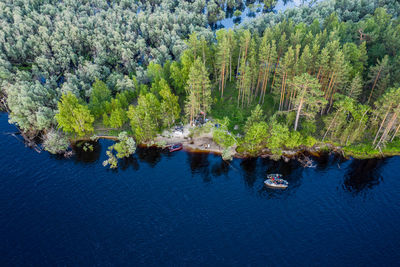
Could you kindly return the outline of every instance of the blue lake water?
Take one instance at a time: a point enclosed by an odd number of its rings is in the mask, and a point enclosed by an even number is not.
[[[135,156],[121,163],[118,170],[112,171],[103,167],[101,163],[105,158],[105,150],[111,142],[102,140],[92,153],[78,152],[74,157],[67,159],[52,156],[46,152],[38,153],[26,147],[12,136],[2,134],[0,140],[0,211],[0,251],[2,266],[102,266],[117,265],[174,266],[178,265],[203,266],[308,266],[312,265],[331,266],[395,266],[400,260],[400,176],[399,172],[400,156],[383,160],[345,161],[332,155],[318,159],[318,166],[313,169],[304,169],[296,163],[275,162],[265,159],[235,160],[229,165],[216,156],[207,154],[191,154],[183,151],[170,154],[156,149],[139,150]],[[262,185],[266,173],[282,172],[290,183],[288,190],[267,189]],[[14,127],[7,123],[7,115],[3,113],[0,117],[1,133],[15,131]]]

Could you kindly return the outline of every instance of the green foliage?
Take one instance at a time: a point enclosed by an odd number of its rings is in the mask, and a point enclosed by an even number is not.
[[[271,123],[270,135],[268,139],[268,143],[267,145],[271,152],[275,154],[280,154],[281,149],[286,145],[286,141],[290,138],[290,133],[289,128],[285,125],[279,123],[275,120],[272,120]]]
[[[266,0],[262,1],[264,2],[264,9],[269,10],[270,10],[274,9],[277,3],[277,0]]]
[[[159,92],[162,98],[161,105],[161,111],[163,115],[162,118],[162,123],[164,127],[171,127],[180,116],[181,109],[178,102],[179,98],[180,97],[173,95],[167,83],[163,80],[161,80],[160,84],[164,84],[163,85],[160,91],[161,92]]]
[[[176,61],[175,61],[171,63],[170,69],[170,73],[172,81],[173,88],[174,88],[176,93],[179,95],[181,95],[185,93],[185,88],[187,77],[181,72],[183,72],[182,67],[180,63]]]
[[[370,101],[373,101],[379,98],[384,92],[387,89],[389,81],[390,75],[389,57],[387,55],[381,60],[377,60],[377,64],[370,68],[370,70],[368,74],[368,80],[367,84],[370,90],[369,91],[369,95],[366,103],[370,103]]]
[[[68,149],[69,145],[69,141],[67,137],[61,132],[57,130],[53,129],[50,129],[43,138],[43,145],[44,149],[52,154],[57,154],[65,152]]]
[[[245,134],[242,145],[245,149],[245,151],[246,151],[253,154],[261,150],[261,149],[265,147],[269,133],[269,128],[266,122],[257,122],[259,123],[254,123]]]
[[[150,63],[147,68],[147,75],[151,82],[156,82],[164,78],[163,75],[162,66],[159,64],[153,63],[155,62],[150,62]]]
[[[230,123],[214,131],[214,139],[224,148],[236,143],[230,132],[245,134],[241,148],[252,153],[267,146],[278,153],[281,148],[295,148],[301,145],[313,145],[319,140],[329,140],[343,146],[369,142],[382,149],[393,144],[398,136],[400,109],[396,94],[392,89],[400,84],[400,30],[398,1],[354,1],[330,0],[303,6],[283,13],[262,15],[233,30],[217,30],[214,35],[208,28],[204,18],[213,24],[225,16],[224,10],[240,15],[241,1],[149,1],[135,1],[129,4],[124,1],[116,1],[111,5],[102,0],[79,6],[79,12],[72,12],[76,1],[45,2],[41,1],[10,2],[0,18],[1,28],[0,84],[1,100],[6,98],[10,113],[10,120],[32,136],[52,128],[57,123],[67,133],[83,136],[93,131],[93,119],[101,127],[100,120],[114,132],[120,132],[129,120],[137,142],[151,140],[162,127],[171,127],[179,117],[182,104],[190,121],[209,114],[217,120],[228,116]],[[271,8],[276,4],[276,0],[264,1],[264,8]],[[53,135],[49,136],[49,145],[60,146]],[[250,1],[247,6],[253,12],[257,6]],[[59,110],[56,116],[57,102],[61,95]],[[265,139],[260,140],[266,127]]]
[[[113,155],[112,149],[113,151],[113,146],[110,146],[106,152],[106,154],[108,157],[109,158],[102,163],[105,168],[108,164],[110,169],[114,169],[118,167],[118,160],[114,154]]]
[[[149,93],[139,96],[138,100],[138,104],[136,106],[130,105],[128,112],[128,117],[130,120],[132,131],[138,143],[145,141],[148,141],[154,138],[158,132],[160,128],[162,115],[161,112],[161,106],[159,101],[153,93]]]
[[[242,14],[243,13],[239,10],[235,10],[235,12],[233,14],[234,17],[240,17]]]
[[[78,98],[71,93],[63,95],[60,102],[58,104],[58,112],[55,116],[59,126],[64,132],[77,135],[81,137],[93,132],[93,126],[94,118],[91,114],[89,109],[86,105],[80,104]]]
[[[129,157],[131,155],[135,153],[136,149],[136,144],[133,138],[128,136],[127,132],[123,131],[118,136],[119,143],[118,141],[114,146],[115,151],[117,152],[116,157],[119,158]]]
[[[96,119],[97,118],[101,117],[104,111],[106,106],[106,102],[110,100],[111,98],[111,92],[105,83],[99,80],[97,80],[93,83],[92,88],[92,90],[90,99],[89,104],[89,109]]]
[[[351,78],[355,77],[358,74],[362,74],[367,63],[367,59],[366,42],[363,42],[359,47],[354,43],[347,43],[343,45],[343,49],[344,53],[346,59],[350,64],[351,69],[349,73]]]
[[[224,148],[222,152],[222,156],[221,154],[223,160],[227,161],[231,161],[233,158],[233,157],[236,153],[236,151],[232,148]]]
[[[118,134],[118,141],[113,145],[108,147],[108,149],[106,153],[108,157],[108,159],[104,161],[103,162],[103,166],[105,166],[109,165],[110,168],[113,169],[118,167],[118,159],[124,158],[129,156],[135,153],[136,149],[136,144],[133,138],[128,136],[127,132],[124,131]]]
[[[109,117],[105,114],[103,114],[103,121],[104,125],[109,126],[113,128],[119,128],[123,126],[128,120],[128,118],[125,110],[119,107],[117,107],[111,111],[111,113]]]
[[[55,122],[54,117],[57,100],[57,96],[54,91],[52,91],[50,87],[42,85],[38,82],[19,81],[19,82],[5,86],[5,92],[8,96],[7,103],[10,110],[10,123],[16,123],[23,131],[39,131],[50,128]]]
[[[298,146],[302,145],[302,137],[300,133],[296,131],[292,131],[294,132],[291,132],[289,137],[284,144],[285,147],[290,149],[300,147]]]
[[[315,133],[317,129],[315,120],[305,120],[304,122],[303,120],[300,131],[302,135],[306,136],[311,135]]]
[[[318,142],[314,137],[310,136],[305,136],[307,137],[303,137],[302,144],[303,145],[307,147],[312,147]]]
[[[223,120],[219,120],[215,122],[220,125],[219,126],[218,128],[214,128],[213,133],[213,139],[217,144],[225,149],[227,149],[236,145],[237,141],[233,134],[229,132],[228,128],[229,124],[229,120],[226,116]]]
[[[298,123],[300,116],[305,116],[309,118],[314,118],[317,113],[327,101],[323,97],[323,93],[320,89],[321,86],[318,82],[318,80],[312,77],[307,73],[300,76],[295,76],[291,84],[297,92],[297,95],[294,102],[294,106],[297,111],[295,123],[294,128],[295,132],[297,129]]]
[[[116,94],[115,98],[111,99],[111,101],[105,103],[105,109],[103,115],[103,124],[110,127],[115,128],[119,128],[129,121],[128,120],[126,109],[127,109],[133,97],[133,92],[129,91],[125,91]]]
[[[253,125],[256,123],[262,122],[265,121],[266,117],[263,112],[260,105],[258,104],[252,111],[250,117],[249,116],[244,127],[244,132],[247,132],[251,127]]]
[[[186,88],[188,95],[185,105],[185,112],[191,124],[195,118],[200,115],[206,116],[206,113],[210,110],[212,101],[211,94],[211,86],[208,73],[203,62],[198,58],[193,64],[193,65],[190,69]]]
[[[345,90],[345,94],[349,97],[355,100],[359,100],[362,93],[363,86],[363,82],[361,77],[360,74],[357,73]]]

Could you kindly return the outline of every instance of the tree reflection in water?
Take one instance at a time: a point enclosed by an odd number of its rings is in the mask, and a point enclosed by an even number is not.
[[[352,160],[351,164],[349,165],[347,173],[346,173],[343,185],[343,189],[346,191],[357,194],[372,188],[380,183],[383,179],[380,173],[380,169],[385,165],[387,159],[368,159],[366,160]]]
[[[301,184],[302,173],[304,169],[297,160],[291,160],[288,162],[281,160],[276,161],[268,159],[261,159],[261,166],[264,166],[262,174],[262,186],[258,192],[262,197],[266,197],[269,199],[274,198],[278,198],[287,197],[296,191],[296,190]],[[289,187],[285,189],[280,189],[270,188],[264,185],[267,174],[272,174],[275,173],[283,174],[283,178],[289,182]]]
[[[226,161],[222,160],[222,158],[221,157],[218,161],[213,164],[211,168],[211,172],[213,176],[219,176],[223,175],[227,176],[229,172],[230,168],[230,163]]]
[[[323,171],[334,166],[341,166],[339,165],[348,160],[346,159],[339,154],[335,153],[328,152],[326,153],[322,153],[318,156],[314,157],[311,157],[314,162],[316,166],[315,165],[316,170],[321,171]]]
[[[140,169],[140,165],[136,156],[137,155],[131,155],[131,156],[127,158],[119,159],[118,167],[119,168],[117,169],[126,170],[130,167],[134,168],[132,169],[136,171],[137,171]]]
[[[243,159],[240,164],[241,167],[244,172],[244,178],[245,184],[249,186],[249,187],[253,187],[255,182],[257,178],[257,164],[258,158],[246,158],[248,159]]]
[[[153,169],[161,159],[162,157],[163,149],[155,147],[151,147],[145,148],[137,147],[136,153],[137,157],[140,161],[148,163]]]
[[[90,141],[85,141],[87,142],[83,142],[79,143],[73,147],[73,150],[75,154],[74,157],[76,163],[91,163],[95,162],[99,159],[101,154],[102,146],[100,142]],[[86,150],[83,148],[86,147]]]
[[[209,154],[207,153],[188,153],[188,160],[192,174],[200,174],[203,178],[204,181],[207,182],[211,181],[210,172],[209,168],[210,164],[209,159],[208,160]]]

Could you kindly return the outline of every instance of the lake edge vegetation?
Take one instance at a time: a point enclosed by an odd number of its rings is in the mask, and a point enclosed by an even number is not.
[[[400,154],[400,19],[381,6],[360,19],[341,21],[340,14],[333,12],[322,21],[315,19],[310,23],[296,22],[289,18],[265,27],[224,29],[216,30],[214,37],[206,27],[199,31],[192,29],[181,36],[180,51],[173,56],[158,56],[152,59],[152,52],[145,55],[146,59],[140,64],[141,51],[135,58],[126,58],[121,54],[115,54],[113,59],[97,55],[102,51],[87,52],[88,59],[77,58],[75,64],[73,56],[54,53],[52,43],[45,44],[37,51],[12,53],[8,45],[24,45],[19,43],[33,41],[12,39],[2,43],[0,74],[2,93],[10,114],[10,120],[29,136],[42,136],[45,149],[52,153],[63,152],[68,146],[68,140],[86,139],[106,135],[118,136],[119,142],[108,150],[110,158],[107,163],[114,167],[115,159],[132,155],[136,143],[149,143],[162,131],[180,123],[193,125],[212,117],[213,138],[229,159],[233,152],[243,155],[254,156],[265,153],[277,156],[288,150],[322,149],[327,146],[340,148],[344,154],[360,158]],[[19,21],[15,14],[7,23],[14,25]],[[71,46],[81,52],[76,57],[83,56],[87,46],[79,48]],[[45,28],[31,28],[38,34],[44,34]],[[7,6],[3,6],[2,21],[7,17]],[[86,45],[85,36],[80,36],[82,44],[72,43],[76,46]],[[11,35],[12,30],[3,32],[3,36]],[[97,60],[104,57],[103,63]]]

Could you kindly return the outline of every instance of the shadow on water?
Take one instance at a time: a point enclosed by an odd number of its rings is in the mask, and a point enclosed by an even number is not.
[[[127,158],[120,159],[118,165],[118,169],[120,169],[124,171],[129,169],[131,166],[133,170],[137,171],[140,169],[140,165],[138,160],[135,155],[134,155]]]
[[[205,182],[210,182],[211,180],[209,165],[210,167],[209,155],[211,154],[205,153],[188,153],[188,163],[189,163],[192,174],[200,174]]]
[[[246,185],[250,187],[253,187],[258,175],[257,170],[257,164],[258,158],[246,158],[248,159],[243,159],[240,164],[240,166],[244,173],[244,175],[243,177]]]
[[[146,162],[147,163],[153,168],[159,163],[162,158],[162,156],[163,154],[168,155],[168,153],[163,150],[163,149],[155,147],[151,147],[145,148],[138,147],[136,151],[136,155],[138,159],[142,162]]]
[[[259,166],[263,169],[259,175],[262,180],[262,187],[258,190],[259,196],[265,197],[269,199],[276,198],[285,198],[295,193],[302,184],[303,179],[308,170],[314,170],[314,168],[305,168],[296,160],[290,160],[288,163],[282,160],[276,161],[268,159],[261,158],[257,164]],[[283,178],[289,182],[289,187],[285,189],[280,189],[270,188],[264,185],[264,181],[266,178],[267,174],[271,174],[273,173],[278,173],[283,175]],[[319,158],[314,157],[310,157],[315,161]],[[323,161],[326,162],[331,162],[325,158]]]
[[[217,162],[213,164],[211,168],[211,172],[213,176],[219,176],[223,175],[227,176],[229,172],[230,168],[230,163],[226,161],[222,160],[222,157],[221,159],[217,161]]]
[[[345,176],[343,187],[344,190],[354,194],[358,194],[363,192],[376,186],[382,181],[383,181],[383,177],[380,173],[382,167],[386,164],[387,159],[369,159],[365,160],[353,160],[349,166],[348,171]]]
[[[347,159],[346,159],[339,154],[335,153],[327,152],[323,153],[322,153],[318,156],[313,156],[310,154],[305,153],[305,155],[311,158],[311,160],[316,164],[314,164],[317,171],[324,171],[332,167],[333,166],[340,166],[340,164],[347,161]]]
[[[73,149],[75,153],[74,157],[74,161],[77,163],[93,163],[99,160],[102,150],[102,146],[100,142],[88,141],[90,142],[80,143],[73,147]],[[84,144],[86,143],[87,145]]]

